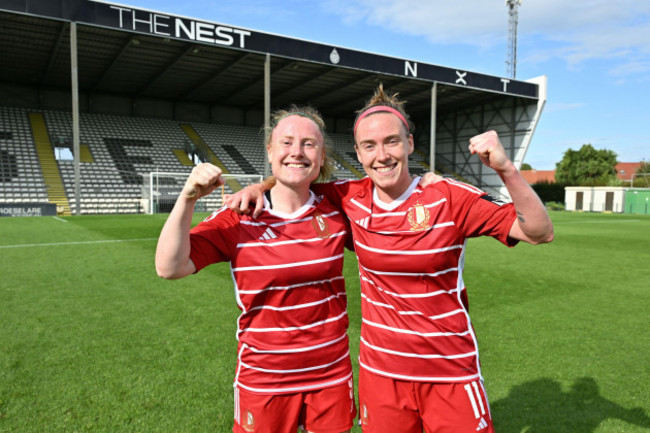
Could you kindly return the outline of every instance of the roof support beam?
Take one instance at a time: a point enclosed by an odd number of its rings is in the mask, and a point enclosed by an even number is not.
[[[178,53],[176,57],[161,68],[158,71],[155,75],[148,80],[146,85],[135,94],[136,98],[147,92],[151,88],[155,85],[158,80],[170,71],[173,67],[179,63],[189,54],[193,52],[197,48],[194,46],[191,46],[183,51]]]
[[[53,48],[49,59],[48,64],[43,73],[39,84],[39,88],[43,88],[49,76],[60,50],[64,36],[69,27],[69,23],[62,23],[56,42]]]
[[[89,94],[95,93],[97,89],[110,74],[119,63],[121,59],[124,55],[130,46],[133,44],[137,37],[133,36],[128,38],[117,55],[113,57],[111,64],[106,68],[101,76],[96,80],[94,84],[90,86]]]
[[[252,55],[248,53],[244,53],[229,63],[224,67],[220,68],[215,71],[211,73],[209,78],[191,86],[190,90],[180,97],[179,100],[183,100],[190,99],[204,87],[209,87],[209,85],[218,80],[219,80],[222,75],[230,70],[237,68],[241,63]]]

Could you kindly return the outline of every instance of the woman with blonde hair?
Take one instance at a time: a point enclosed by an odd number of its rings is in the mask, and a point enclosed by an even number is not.
[[[325,198],[312,192],[309,186],[320,177],[326,177],[331,169],[326,152],[325,123],[314,108],[292,106],[289,110],[275,111],[265,148],[277,183],[264,200],[263,209],[258,218],[237,214],[226,207],[219,209],[194,228],[190,227],[195,201],[210,193],[223,182],[220,169],[212,164],[200,164],[193,169],[161,233],[156,253],[156,270],[161,277],[170,279],[186,277],[215,262],[230,262],[237,303],[242,312],[238,320],[238,360],[235,379],[235,418],[233,433],[295,433],[299,428],[314,433],[338,433],[350,431],[356,412],[354,400],[352,371],[349,353],[347,301],[342,273],[344,247],[350,240],[349,225],[339,210]]]

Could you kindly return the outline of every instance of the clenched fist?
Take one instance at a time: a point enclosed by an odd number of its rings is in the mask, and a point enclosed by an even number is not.
[[[196,200],[209,194],[224,183],[224,181],[221,176],[223,171],[218,167],[209,163],[201,163],[194,167],[184,186],[182,193],[184,197],[190,200]]]

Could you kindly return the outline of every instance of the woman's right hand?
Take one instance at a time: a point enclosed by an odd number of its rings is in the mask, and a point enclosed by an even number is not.
[[[221,176],[223,171],[218,167],[209,163],[202,163],[195,166],[187,180],[182,192],[183,197],[189,200],[197,200],[208,195],[218,187],[223,185],[224,181]]]

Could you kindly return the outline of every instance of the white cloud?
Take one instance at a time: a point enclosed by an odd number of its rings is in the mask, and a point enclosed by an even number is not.
[[[568,2],[564,0],[523,0],[519,10],[518,43],[525,44],[529,40],[536,44],[527,46],[526,61],[537,61],[558,58],[564,59],[571,67],[576,67],[588,60],[597,59],[615,59],[620,65],[613,72],[619,75],[624,74],[626,70],[621,64],[632,62],[639,66],[650,60],[650,2],[642,0],[585,0],[577,2]],[[326,0],[322,3],[332,12],[340,14],[347,23],[362,22],[403,34],[422,36],[434,44],[461,44],[485,48],[505,44],[508,31],[508,10],[504,1],[468,0],[453,2],[446,0],[431,0],[424,2],[420,0]],[[629,72],[647,72],[637,67]]]

